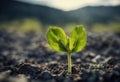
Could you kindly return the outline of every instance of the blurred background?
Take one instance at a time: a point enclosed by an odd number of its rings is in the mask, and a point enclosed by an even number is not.
[[[31,32],[44,33],[49,26],[51,25],[55,25],[63,27],[66,31],[72,30],[70,28],[74,27],[76,25],[81,24],[85,26],[87,30],[91,31],[100,32],[115,32],[119,33],[120,31],[120,0],[68,0],[70,1],[62,0],[1,0],[0,3],[0,30],[5,30],[15,32]]]

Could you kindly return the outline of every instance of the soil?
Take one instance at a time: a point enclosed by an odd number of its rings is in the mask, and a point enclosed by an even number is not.
[[[25,34],[8,32],[4,31],[0,31],[0,82],[120,82],[120,34],[118,33],[111,33],[101,34],[88,32],[87,44],[83,51],[82,51],[78,53],[73,53],[71,54],[72,58],[72,74],[68,74],[67,71],[67,53],[62,53],[56,52],[49,48],[45,39],[45,36],[43,35],[38,34],[30,33]]]

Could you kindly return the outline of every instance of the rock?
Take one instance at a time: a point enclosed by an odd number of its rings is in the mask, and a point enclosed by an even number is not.
[[[50,73],[46,71],[47,72],[43,72],[41,75],[42,78],[40,79],[49,80],[53,78],[51,74]]]
[[[9,82],[28,82],[28,80],[26,76],[22,75],[18,75],[17,77],[11,77],[9,78]]]
[[[65,78],[63,82],[75,82],[70,78]]]
[[[97,63],[101,63],[99,62],[103,61],[104,58],[100,55],[97,55],[96,57],[92,59],[92,62]]]
[[[65,78],[65,77],[62,76],[64,75],[59,75],[61,76],[56,76],[55,78],[56,82],[63,82]]]
[[[107,63],[112,60],[112,57],[111,56],[107,58],[106,58],[104,61],[100,62],[104,64]]]

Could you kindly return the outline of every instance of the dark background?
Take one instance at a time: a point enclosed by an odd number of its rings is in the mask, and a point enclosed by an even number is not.
[[[77,24],[83,24],[87,29],[96,31],[100,30],[101,31],[115,32],[119,32],[120,26],[119,21],[120,23],[120,6],[89,6],[74,10],[70,11],[63,11],[58,9],[52,8],[45,6],[38,5],[27,3],[22,2],[14,0],[1,0],[0,3],[0,28],[4,29],[8,29],[8,27],[14,29],[26,28],[27,25],[32,26],[30,29],[32,28],[37,29],[39,27],[43,30],[47,28],[51,25],[56,25],[61,26],[65,28],[67,27],[69,28],[73,27]],[[32,24],[34,25],[29,25]],[[37,25],[36,23],[37,21]],[[21,29],[23,30],[25,29]]]

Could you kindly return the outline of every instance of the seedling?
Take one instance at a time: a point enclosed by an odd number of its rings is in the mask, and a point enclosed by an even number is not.
[[[72,64],[71,57],[71,53],[76,52],[78,52],[82,50],[86,44],[86,32],[83,26],[81,25],[76,26],[70,33],[70,36],[67,36],[62,28],[55,26],[51,26],[48,30],[47,34],[46,35],[47,40],[49,44],[55,51],[62,52],[66,52],[68,53],[67,58],[68,56],[68,73],[72,73],[72,69],[71,64]]]

